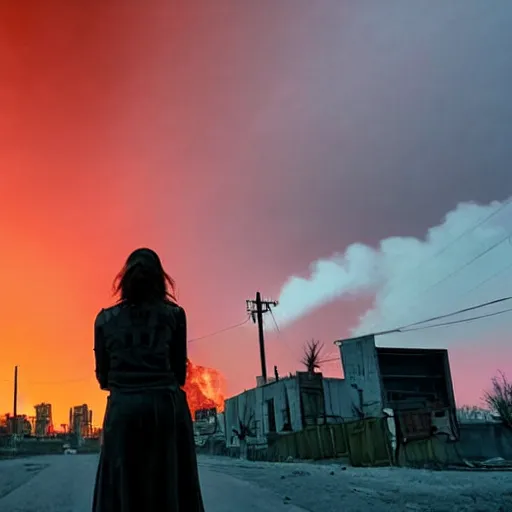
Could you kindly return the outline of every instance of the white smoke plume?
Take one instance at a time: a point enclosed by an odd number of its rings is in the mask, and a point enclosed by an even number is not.
[[[275,314],[279,324],[285,326],[334,300],[350,296],[370,293],[375,297],[373,307],[364,313],[352,330],[353,336],[398,327],[507,295],[512,295],[512,245],[509,238],[512,233],[512,198],[502,203],[496,201],[486,205],[462,203],[446,215],[440,224],[429,229],[424,238],[394,237],[382,240],[376,249],[355,242],[342,253],[312,263],[309,278],[290,277],[282,288]],[[495,326],[512,318],[512,312],[478,322],[462,324],[475,332],[479,323],[489,330],[490,321]],[[489,309],[483,309],[446,320],[458,319],[496,311],[512,306],[512,300]]]

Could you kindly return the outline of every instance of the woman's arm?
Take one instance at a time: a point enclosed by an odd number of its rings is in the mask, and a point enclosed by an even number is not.
[[[102,390],[108,390],[108,383],[109,361],[108,355],[106,349],[105,339],[103,330],[103,326],[105,322],[104,317],[105,316],[103,310],[97,315],[94,326],[94,341],[95,367],[96,377]]]
[[[174,352],[171,362],[173,369],[179,385],[183,387],[186,381],[187,359],[187,321],[186,314],[183,308],[179,307],[177,313],[176,336],[175,340],[173,340]]]

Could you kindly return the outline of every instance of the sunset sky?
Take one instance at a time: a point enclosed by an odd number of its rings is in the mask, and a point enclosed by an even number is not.
[[[506,0],[379,1],[311,0],[88,0],[0,1],[0,366],[0,413],[12,411],[12,367],[20,365],[20,411],[33,415],[33,405],[44,400],[53,403],[55,424],[66,422],[69,406],[87,402],[101,421],[106,395],[98,389],[93,372],[92,325],[99,308],[112,304],[111,283],[130,250],[148,245],[158,251],[179,287],[179,299],[188,312],[190,338],[199,337],[245,320],[245,301],[257,292],[277,298],[290,276],[307,277],[311,262],[341,253],[354,242],[376,248],[387,237],[422,237],[460,203],[502,201],[512,195],[512,59],[512,3]],[[266,337],[269,372],[276,363],[282,373],[298,369],[302,343],[315,336],[325,343],[326,356],[337,356],[332,340],[350,336],[380,290],[337,298]],[[469,344],[459,329],[457,339],[444,336],[443,345],[449,347],[457,401],[476,404],[497,369],[512,371],[511,316],[497,330],[489,323]],[[193,362],[217,368],[226,376],[230,395],[254,385],[259,366],[256,326],[249,325],[189,344]],[[418,304],[421,316],[431,316],[435,298]],[[501,220],[501,229],[511,231],[511,210]],[[336,360],[323,370],[333,376],[341,374]],[[457,256],[461,266],[479,247]],[[446,242],[459,234],[452,224]],[[512,248],[501,256],[512,264]],[[417,251],[411,258],[419,265],[423,260]],[[448,312],[462,306],[455,299]],[[407,300],[394,308],[408,308]],[[461,289],[453,282],[452,294]]]

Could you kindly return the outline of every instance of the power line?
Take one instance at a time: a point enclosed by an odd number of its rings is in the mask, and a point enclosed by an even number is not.
[[[497,271],[491,275],[469,290],[466,294],[469,294],[473,292],[489,282],[508,270],[512,269],[512,263]]]
[[[460,267],[432,285],[422,292],[421,292],[419,296],[424,294],[451,278],[472,264],[476,261],[496,248],[511,238],[511,234],[507,232],[507,235],[477,255]]]
[[[410,327],[406,326],[400,327],[378,332],[370,333],[363,335],[357,337],[362,338],[368,336],[379,336],[391,334],[401,334],[409,332],[429,329],[439,327],[449,326],[471,322],[486,318],[497,316],[507,313],[512,312],[512,307],[499,311],[468,318],[445,322],[438,323],[430,325],[423,325],[416,327]],[[459,314],[456,312],[451,314],[442,316],[445,317],[455,314]],[[484,304],[476,307],[482,307],[488,304]],[[428,320],[423,321],[418,323],[428,322]],[[325,362],[331,361],[329,359],[324,361]],[[498,303],[500,299],[497,301],[492,301]],[[472,310],[477,308],[473,307]]]
[[[396,280],[395,282],[404,282],[408,276],[415,275],[422,266],[434,260],[444,253],[450,248],[467,235],[485,223],[508,207],[512,202],[512,197],[510,197],[497,208],[474,224],[470,226],[433,255],[425,260],[415,267],[415,268],[410,274],[408,273],[404,278]],[[419,293],[416,297],[420,297],[445,281],[449,279],[468,266],[510,238],[510,232],[509,235],[481,253],[468,262],[440,280]],[[394,292],[392,288],[380,298],[380,302],[384,300]],[[375,327],[376,322],[374,322],[371,328]]]
[[[277,322],[273,313],[272,309],[269,310],[271,317],[276,328],[276,330],[280,335],[281,333],[281,332]]]
[[[445,252],[452,246],[459,241],[464,237],[485,223],[506,208],[512,201],[511,197],[500,206],[475,224],[471,226],[462,233],[457,237],[450,242],[442,249],[436,253],[430,259],[434,259]]]
[[[512,308],[507,309],[474,317],[447,322],[424,326],[422,324],[436,320],[452,316],[492,305],[506,301],[512,300],[512,296],[509,296],[466,308],[450,313],[433,317],[428,319],[403,326],[358,336],[359,337],[384,335],[398,333],[428,329],[434,327],[453,325],[461,323],[465,323],[489,317],[495,316],[512,311]]]
[[[426,264],[433,261],[462,239],[467,235],[472,232],[502,211],[512,203],[512,196],[496,209],[473,225],[472,225],[431,256],[418,264],[412,271],[396,281],[399,283],[405,281],[407,277],[415,275],[420,268]],[[383,296],[382,300],[389,296],[391,291]]]
[[[378,332],[366,334],[375,336],[380,335],[384,335],[396,333],[403,333],[413,331],[423,330],[428,329],[434,327],[453,325],[461,323],[465,323],[477,320],[502,314],[507,312],[512,311],[512,308],[500,311],[474,317],[436,324],[430,326],[426,326],[412,327],[404,326],[396,328]]]
[[[452,325],[466,323],[474,321],[481,319],[500,315],[505,313],[512,312],[512,308],[507,309],[474,317],[447,322],[440,323],[427,326],[409,328],[405,329],[401,329],[396,332],[404,333],[412,331],[423,330],[432,328]]]
[[[439,323],[427,326],[423,326],[423,324],[460,314],[507,301],[512,300],[512,296],[508,296],[459,310],[446,314],[433,317],[417,322],[400,327],[383,331],[368,334],[373,336],[422,330],[437,327],[453,325],[461,323],[465,323],[499,315],[512,311],[512,307],[507,309],[474,317],[447,322]],[[203,336],[187,340],[190,342],[201,340],[239,327],[244,325],[250,321],[252,316],[248,316],[244,321],[227,327]],[[92,377],[77,379],[70,379],[54,381],[29,381],[30,384],[45,385],[61,384],[77,382],[83,382],[92,380]],[[277,332],[281,334],[281,332],[271,308],[266,311],[270,313],[276,328]],[[323,363],[336,361],[340,358],[331,358],[320,361]],[[0,382],[13,382],[9,379],[0,379]]]
[[[74,379],[68,379],[52,381],[34,381],[28,380],[27,383],[31,385],[59,385],[63,384],[84,382],[93,380],[93,376],[90,376],[86,378]],[[189,343],[207,338],[239,327],[249,322],[251,318],[249,315],[244,321],[237,324],[233,325],[227,327],[200,337],[195,338],[188,340]],[[13,382],[12,379],[0,379],[0,382],[11,383]]]
[[[506,242],[511,240],[511,232],[509,232],[504,236],[490,246],[477,254],[468,261],[429,286],[417,295],[416,299],[426,294],[432,290],[450,279],[471,265],[476,261],[485,256]],[[454,240],[456,241],[464,236],[469,232],[486,222],[491,218],[499,213],[511,204],[512,198],[508,198],[503,204],[480,221],[476,225],[471,227]],[[486,282],[502,272],[500,271],[486,280],[485,280],[470,290],[467,294],[475,290],[481,286]],[[419,322],[411,325],[416,325],[423,322]]]
[[[462,309],[446,314],[435,316],[424,320],[409,324],[401,328],[403,329],[419,325],[446,318],[467,312],[497,304],[503,302],[507,301],[512,300],[512,296],[509,296],[497,299]]]
[[[288,342],[288,340],[285,335],[284,335],[280,329],[274,314],[273,313],[272,309],[270,309],[270,313],[275,327],[278,334],[279,339],[281,339],[285,344],[290,353],[290,354],[295,356],[295,352],[292,348]]]
[[[489,253],[496,248],[508,240],[511,240],[511,235],[509,232],[507,235],[499,240],[483,251],[479,253],[470,260],[449,274],[433,284],[418,294],[416,298],[420,297],[460,272],[482,257]],[[410,325],[415,325],[419,323],[425,323],[423,322],[418,322]],[[439,317],[434,318],[440,318],[444,316],[442,315]],[[474,288],[474,289],[478,288],[480,285]]]
[[[200,337],[193,338],[187,341],[189,343],[205,339],[206,338],[211,337],[224,332],[243,326],[251,320],[251,317],[248,315],[246,319],[244,321],[237,324],[233,325],[227,327]]]

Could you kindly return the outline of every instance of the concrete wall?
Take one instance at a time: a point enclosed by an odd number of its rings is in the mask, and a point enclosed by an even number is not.
[[[227,446],[238,446],[238,441],[233,434],[233,429],[239,429],[239,418],[247,424],[253,414],[253,428],[257,437],[248,442],[264,444],[266,441],[266,437],[269,432],[269,422],[267,400],[274,399],[274,410],[277,433],[282,432],[288,416],[287,409],[288,406],[292,431],[301,431],[303,427],[299,383],[296,377],[279,380],[257,388],[248,390],[241,394],[226,400],[225,405],[224,417],[226,440]],[[323,384],[325,408],[328,423],[339,423],[356,419],[352,407],[352,402],[358,400],[358,393],[346,380],[337,378],[323,378]]]
[[[460,441],[458,446],[461,457],[466,459],[475,461],[488,459],[496,457],[501,457],[507,460],[512,460],[512,433],[508,430],[500,423],[460,423]]]
[[[226,444],[229,446],[238,444],[236,437],[233,433],[233,429],[239,430],[239,421],[247,423],[254,412],[255,415],[256,403],[255,389],[251,389],[237,396],[230,398],[225,401],[225,409],[224,413],[225,417],[226,433]]]
[[[345,379],[347,383],[347,393],[350,398],[351,406],[359,407],[362,405],[362,409],[366,417],[378,417],[382,416],[383,403],[382,400],[382,392],[378,362],[374,338],[372,335],[365,337],[343,340],[340,346],[341,357],[344,371]],[[362,400],[362,404],[361,403],[358,389],[363,390]]]
[[[228,446],[236,446],[239,442],[233,434],[233,429],[239,429],[239,419],[246,423],[253,417],[252,427],[257,437],[248,441],[255,443],[266,443],[266,436],[269,432],[269,422],[267,400],[274,399],[274,412],[277,432],[282,432],[287,416],[287,406],[289,407],[292,430],[297,431],[302,428],[302,422],[298,381],[294,378],[285,378],[254,389],[248,390],[241,394],[226,400],[225,407],[226,442]]]

